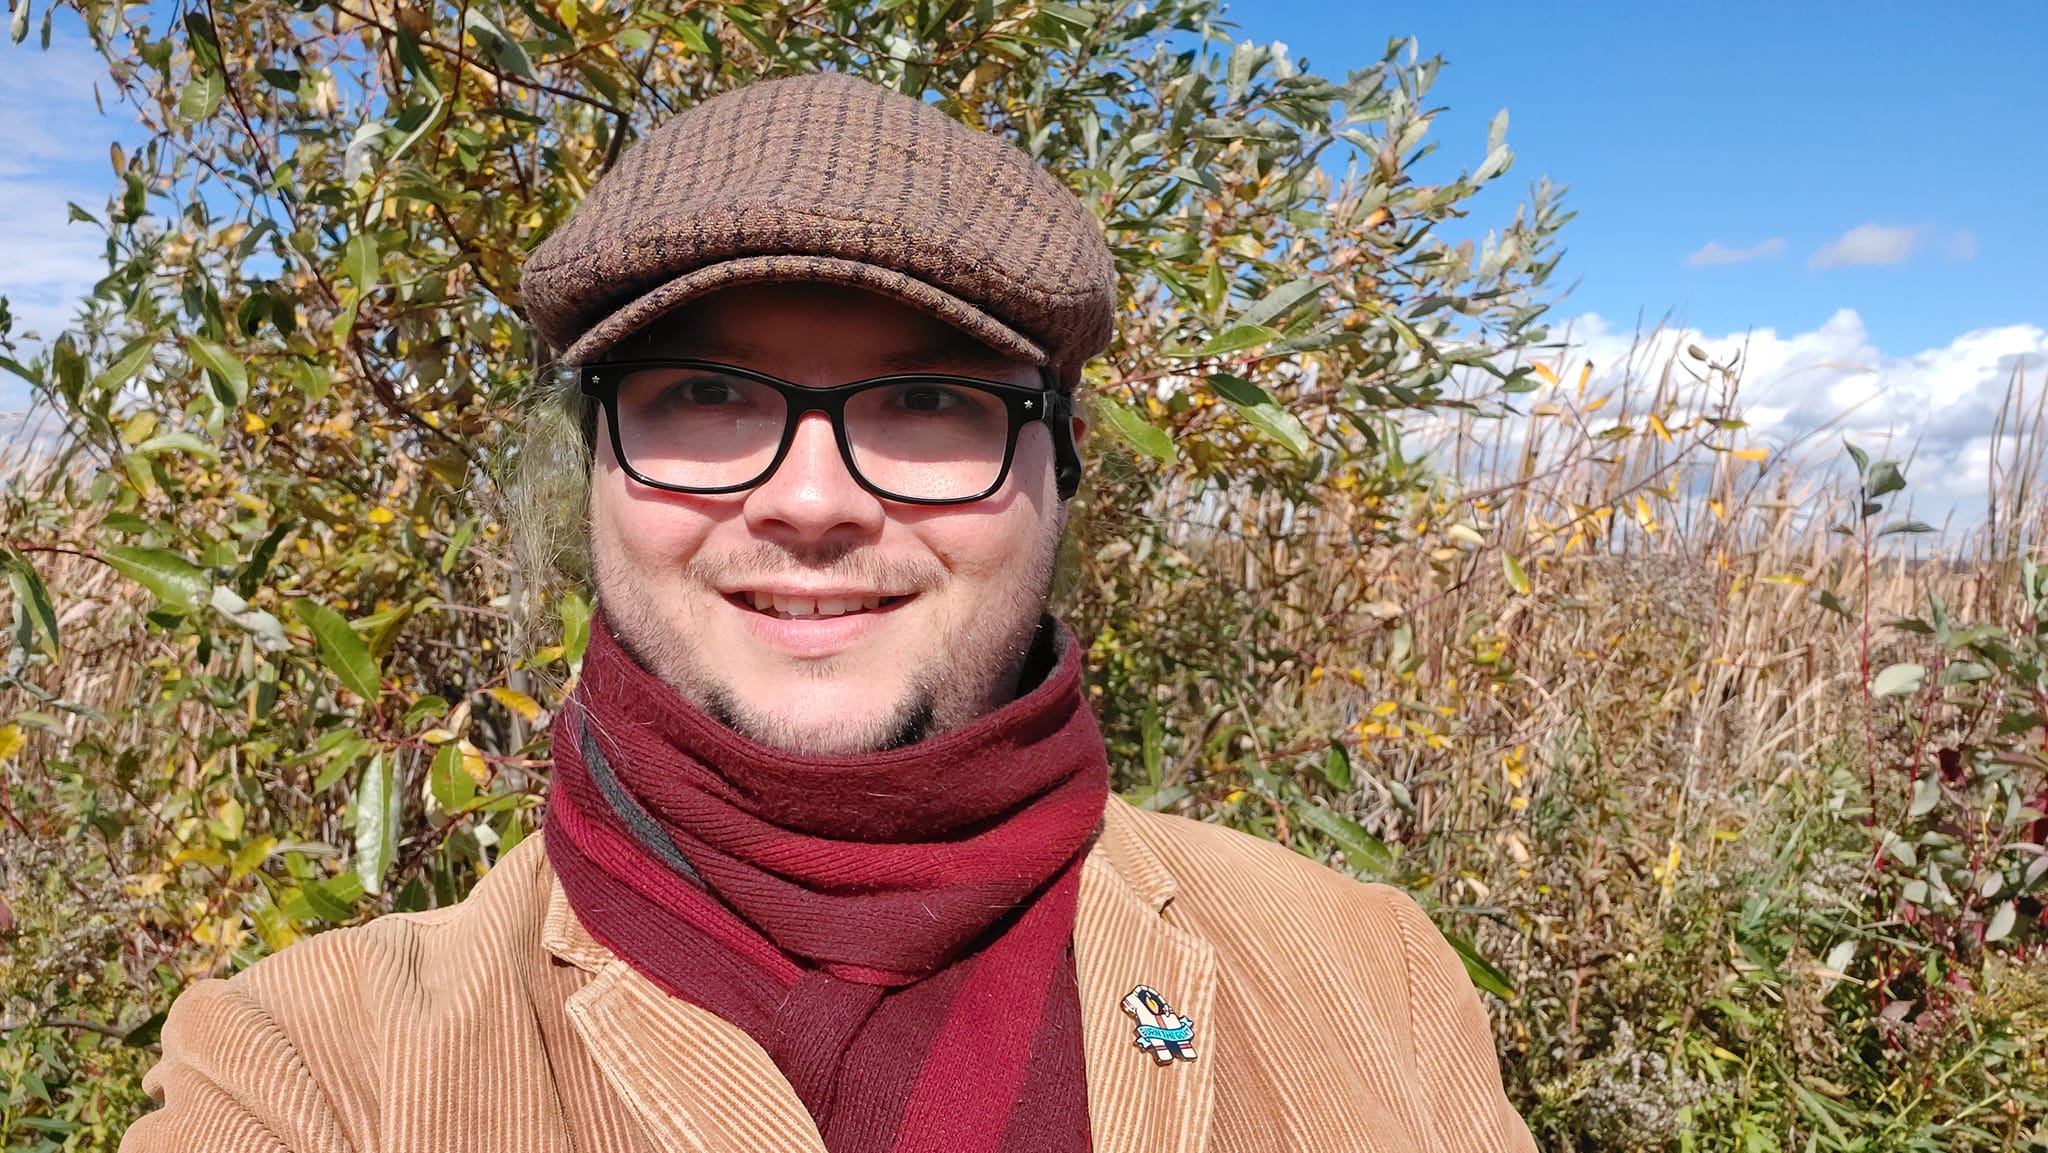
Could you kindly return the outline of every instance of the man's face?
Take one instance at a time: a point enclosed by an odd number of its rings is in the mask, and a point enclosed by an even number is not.
[[[600,426],[591,487],[592,567],[606,619],[633,657],[692,702],[747,736],[777,747],[819,753],[853,753],[890,747],[965,723],[1011,699],[1047,598],[1066,509],[1056,494],[1052,438],[1041,422],[1021,430],[1010,476],[992,497],[960,506],[922,506],[889,501],[864,490],[848,471],[825,415],[804,415],[787,455],[768,480],[746,492],[716,496],[676,494],[637,483],[619,465],[606,428]],[[1041,388],[1038,370],[989,350],[933,318],[882,296],[828,286],[770,285],[727,289],[694,303],[618,349],[612,359],[685,358],[720,361],[813,388],[895,373],[926,370]]]

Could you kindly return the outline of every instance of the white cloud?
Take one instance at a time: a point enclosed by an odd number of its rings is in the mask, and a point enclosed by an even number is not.
[[[1817,250],[1809,259],[1809,267],[1819,269],[1856,265],[1890,265],[1904,262],[1910,257],[1921,234],[1919,229],[1872,224],[1863,224],[1850,229],[1840,237]]]
[[[1771,237],[1748,248],[1730,248],[1722,245],[1717,241],[1711,241],[1701,248],[1687,255],[1684,265],[1691,267],[1737,264],[1776,257],[1784,251],[1786,243],[1783,237]]]
[[[1887,355],[1875,345],[1856,311],[1842,308],[1812,331],[1783,334],[1772,328],[1718,335],[1677,327],[1642,336],[1613,328],[1600,316],[1590,313],[1571,321],[1567,363],[1592,360],[1596,381],[1616,386],[1627,376],[1649,381],[1690,345],[1698,345],[1717,361],[1741,360],[1740,408],[1755,434],[1766,443],[1782,446],[1812,438],[1807,447],[1822,461],[1838,461],[1843,436],[1875,455],[1907,460],[1911,494],[1923,518],[1935,520],[1954,512],[1959,525],[1980,520],[1988,487],[1992,434],[1999,410],[2016,378],[2037,390],[2048,365],[2048,327],[2026,324],[1972,330],[1941,346],[1905,355]]]

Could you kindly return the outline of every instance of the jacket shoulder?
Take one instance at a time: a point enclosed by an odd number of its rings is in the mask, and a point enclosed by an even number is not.
[[[1164,917],[1213,944],[1226,981],[1236,981],[1260,1001],[1306,995],[1345,1026],[1329,1033],[1364,1045],[1367,1034],[1401,1052],[1398,1060],[1441,1149],[1534,1150],[1532,1140],[1504,1093],[1490,1022],[1458,955],[1413,897],[1391,885],[1361,882],[1275,843],[1240,831],[1113,802],[1106,823],[1146,851],[1126,851],[1133,860],[1150,857],[1170,880]]]
[[[378,1073],[425,1028],[464,1033],[466,1021],[501,1008],[526,985],[522,968],[544,955],[540,938],[551,878],[538,836],[508,852],[463,901],[438,911],[383,916],[360,926],[331,930],[295,943],[231,978],[200,981],[176,998],[160,1035],[163,1055],[143,1083],[161,1107],[134,1122],[123,1142],[124,1153],[201,1147],[223,1150],[342,1150],[362,1147],[367,1131],[375,1128],[382,1086]]]
[[[311,993],[345,986],[358,995],[342,999],[369,1010],[400,1000],[408,1013],[428,1010],[436,1000],[457,999],[462,986],[493,983],[507,976],[503,969],[541,951],[541,933],[552,876],[539,838],[535,835],[508,852],[462,901],[438,910],[383,915],[359,926],[332,930],[303,940],[256,964],[229,981],[280,1019],[292,1018],[317,1003]]]
[[[1258,893],[1268,909],[1295,917],[1340,918],[1351,923],[1363,917],[1377,928],[1392,930],[1397,921],[1426,917],[1405,892],[1387,884],[1362,882],[1273,841],[1224,826],[1139,808],[1114,800],[1108,820],[1155,857],[1171,879],[1173,904],[1207,906]],[[1258,918],[1260,923],[1271,924],[1271,918]]]

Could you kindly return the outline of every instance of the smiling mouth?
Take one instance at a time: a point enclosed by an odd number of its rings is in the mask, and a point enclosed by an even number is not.
[[[744,591],[726,594],[726,599],[738,607],[782,620],[820,620],[888,610],[909,600],[911,596],[860,596],[814,597],[791,596],[759,591]]]

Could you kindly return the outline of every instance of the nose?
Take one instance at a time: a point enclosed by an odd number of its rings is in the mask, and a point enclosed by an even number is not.
[[[830,421],[823,412],[810,412],[799,419],[789,451],[768,479],[748,493],[744,512],[750,527],[758,534],[795,544],[850,543],[875,535],[884,523],[885,511],[881,500],[860,486],[850,472],[836,442]]]

